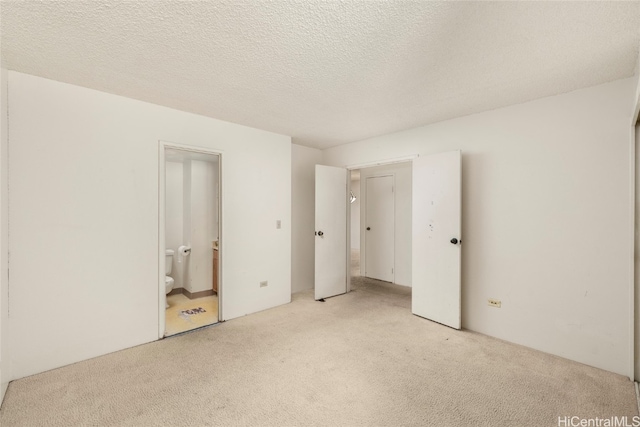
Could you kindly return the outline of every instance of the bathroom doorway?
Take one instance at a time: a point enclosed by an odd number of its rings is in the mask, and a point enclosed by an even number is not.
[[[220,282],[221,218],[221,153],[161,142],[160,147],[160,258],[160,304],[159,339],[217,323],[221,319],[220,302],[222,286]]]

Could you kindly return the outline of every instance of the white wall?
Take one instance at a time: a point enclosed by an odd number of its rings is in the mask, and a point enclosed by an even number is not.
[[[0,71],[0,404],[3,399],[9,382],[12,378],[9,326],[8,283],[8,162],[8,137],[7,108],[7,70],[3,68]]]
[[[292,144],[292,162],[291,166],[292,176],[292,234],[293,238],[292,243],[291,262],[292,292],[298,292],[314,288],[314,239],[315,217],[315,164],[321,164],[323,153],[319,150]]]
[[[462,319],[463,327],[625,375],[632,375],[629,299],[630,292],[631,248],[627,243],[632,233],[628,216],[630,209],[629,108],[634,89],[633,79],[625,79],[590,88],[409,130],[325,150],[324,162],[329,165],[351,165],[417,154],[424,155],[457,149],[462,149],[463,185]],[[502,299],[502,309],[487,306],[487,298]]]
[[[360,255],[361,259],[360,266],[361,273],[364,277],[365,257],[367,256],[365,243],[366,233],[365,229],[366,225],[366,182],[368,177],[391,175],[394,176],[394,197],[395,209],[394,240],[395,274],[394,283],[405,286],[411,286],[412,266],[411,256],[412,250],[411,232],[412,228],[411,220],[412,206],[412,166],[411,162],[405,162],[361,169],[360,191],[362,207],[360,217]]]
[[[218,170],[217,163],[195,160],[191,160],[191,238],[190,245],[192,249],[189,258],[189,283],[184,287],[193,293],[209,290],[212,290],[213,264],[213,256],[212,241],[217,240],[218,236],[217,224],[215,222],[215,212],[217,211],[216,192],[218,181],[217,176]]]
[[[165,248],[174,250],[174,255],[172,261],[172,271],[170,275],[174,280],[174,289],[180,288],[184,288],[182,263],[177,262],[179,261],[178,248],[183,244],[183,201],[184,197],[183,186],[183,162],[166,162],[165,169],[166,180],[165,181]]]
[[[221,257],[223,319],[230,319],[289,302],[291,293],[291,138],[100,92],[9,71],[9,128],[11,193],[9,202],[11,262],[11,344],[14,379],[157,339],[159,326],[159,236],[158,231],[159,139],[222,152],[223,242]],[[269,280],[268,287],[258,287],[262,280]],[[276,220],[282,220],[282,229],[275,229]]]

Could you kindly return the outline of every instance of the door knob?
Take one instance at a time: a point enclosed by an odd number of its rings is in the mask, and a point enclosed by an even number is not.
[[[458,239],[456,238],[452,238],[450,242],[453,244],[457,244],[458,243]]]
[[[322,237],[324,233],[322,231],[318,231],[317,234],[317,235]]]
[[[367,227],[366,230],[368,231],[372,228],[369,227]]]

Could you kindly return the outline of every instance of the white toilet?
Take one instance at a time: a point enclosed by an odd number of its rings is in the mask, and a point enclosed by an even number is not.
[[[172,263],[173,259],[174,251],[168,248],[165,252],[166,257],[165,260],[165,288],[167,296],[173,288],[174,283],[174,279],[168,275],[172,272]],[[170,308],[168,302],[166,302],[166,308]]]

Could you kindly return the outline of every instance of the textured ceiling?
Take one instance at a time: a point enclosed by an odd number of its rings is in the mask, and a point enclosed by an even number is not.
[[[2,62],[7,68],[292,136],[295,143],[322,148],[585,87],[633,75],[640,39],[640,2],[508,2],[346,1],[140,1],[21,1],[0,2]]]

